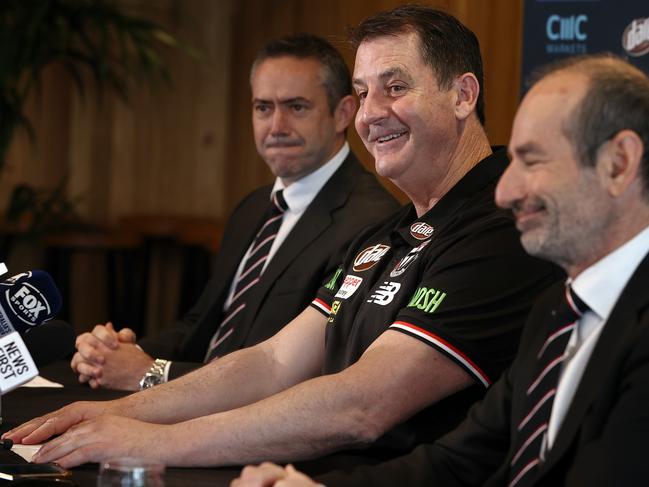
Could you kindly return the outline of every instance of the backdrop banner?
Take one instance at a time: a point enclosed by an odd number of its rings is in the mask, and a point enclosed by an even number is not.
[[[649,74],[649,0],[526,0],[524,6],[522,71],[522,82],[521,93],[526,92],[526,84],[532,71],[537,67],[568,56],[604,52],[610,52],[623,57]]]

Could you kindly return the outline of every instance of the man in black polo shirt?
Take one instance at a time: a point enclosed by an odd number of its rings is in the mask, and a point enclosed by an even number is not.
[[[356,462],[371,462],[397,455],[454,427],[470,405],[500,373],[514,354],[521,325],[534,297],[555,278],[552,266],[525,255],[509,212],[495,208],[492,191],[507,162],[502,149],[493,154],[483,127],[482,69],[478,43],[473,33],[449,15],[428,8],[407,6],[370,18],[358,28],[354,86],[361,102],[355,127],[375,159],[378,172],[394,181],[410,198],[413,203],[377,227],[360,233],[355,243],[341,256],[342,266],[327,280],[313,303],[274,337],[256,346],[227,355],[186,376],[117,401],[74,404],[19,427],[4,436],[30,444],[64,433],[45,445],[34,459],[39,462],[56,460],[66,467],[125,454],[154,458],[171,465],[224,465],[263,460],[292,461],[312,458],[340,450],[368,448],[353,455]]]
[[[337,373],[354,364],[387,329],[417,339],[454,363],[453,372],[460,370],[472,386],[450,395],[387,432],[374,446],[397,451],[437,438],[464,417],[468,405],[477,400],[512,360],[519,338],[520,326],[537,285],[547,278],[547,267],[527,256],[517,241],[517,234],[508,215],[495,207],[493,196],[495,185],[507,162],[504,150],[500,149],[479,163],[430,210],[419,218],[412,206],[408,206],[381,225],[362,233],[351,246],[337,275],[322,288],[312,305],[328,317],[324,374]]]

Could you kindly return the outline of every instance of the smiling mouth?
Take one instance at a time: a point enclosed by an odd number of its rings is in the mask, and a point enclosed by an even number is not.
[[[539,219],[543,217],[545,212],[543,208],[538,208],[532,211],[528,211],[520,212],[515,214],[516,218],[516,226],[519,231],[524,232],[535,228],[540,225]]]
[[[407,133],[407,131],[403,131],[401,132],[394,133],[381,137],[379,137],[375,140],[380,144],[385,143],[399,138],[403,136]]]

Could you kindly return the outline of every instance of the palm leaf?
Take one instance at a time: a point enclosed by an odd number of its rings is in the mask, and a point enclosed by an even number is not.
[[[150,20],[127,14],[108,0],[0,0],[0,170],[4,163],[13,133],[19,128],[26,129],[33,137],[33,130],[24,113],[25,100],[34,89],[38,89],[44,67],[54,63],[61,63],[71,78],[77,91],[83,95],[89,74],[100,94],[106,90],[116,93],[124,100],[128,100],[129,86],[132,81],[151,83],[160,80],[170,82],[170,76],[162,57],[163,49],[180,48],[194,56],[196,52],[183,45],[170,33]]]

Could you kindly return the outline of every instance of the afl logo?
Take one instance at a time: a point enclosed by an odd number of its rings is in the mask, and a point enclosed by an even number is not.
[[[434,229],[433,227],[424,222],[416,222],[410,226],[410,231],[411,235],[415,238],[419,240],[425,240],[431,237],[432,233],[433,233]]]
[[[353,264],[353,270],[357,272],[361,272],[369,269],[375,265],[388,251],[391,247],[381,244],[377,244],[361,251],[356,257]]]
[[[636,57],[641,56],[649,52],[649,18],[639,18],[633,20],[626,28],[622,36],[622,45],[625,51],[632,56]]]

